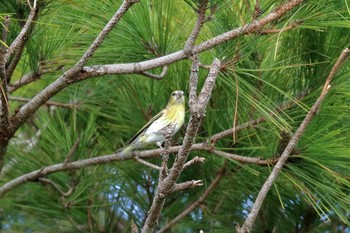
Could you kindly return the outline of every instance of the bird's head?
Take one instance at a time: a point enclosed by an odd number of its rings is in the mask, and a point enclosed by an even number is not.
[[[184,98],[184,92],[180,90],[175,90],[177,91],[173,91],[171,94],[168,104],[172,105],[175,104],[184,104],[185,99]]]

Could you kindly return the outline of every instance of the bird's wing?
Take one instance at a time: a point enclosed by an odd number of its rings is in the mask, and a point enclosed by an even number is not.
[[[164,114],[165,110],[164,109],[161,111],[156,115],[145,125],[131,138],[127,141],[126,145],[130,144],[131,143],[140,135],[148,129],[150,125],[158,119]]]

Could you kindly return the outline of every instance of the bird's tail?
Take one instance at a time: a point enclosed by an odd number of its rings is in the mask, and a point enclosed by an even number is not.
[[[130,154],[135,148],[135,144],[129,144],[125,146],[124,147],[117,150],[116,153],[122,155],[120,156],[124,156]]]

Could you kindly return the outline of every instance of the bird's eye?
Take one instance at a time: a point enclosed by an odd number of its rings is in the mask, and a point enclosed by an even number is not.
[[[175,96],[177,94],[174,92],[173,91],[172,96]]]

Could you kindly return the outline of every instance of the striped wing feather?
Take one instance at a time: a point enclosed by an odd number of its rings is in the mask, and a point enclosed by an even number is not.
[[[146,131],[149,126],[158,119],[164,114],[164,110],[163,110],[156,115],[145,125],[130,139],[127,141],[126,145],[127,145],[131,143],[140,135],[145,131]]]

